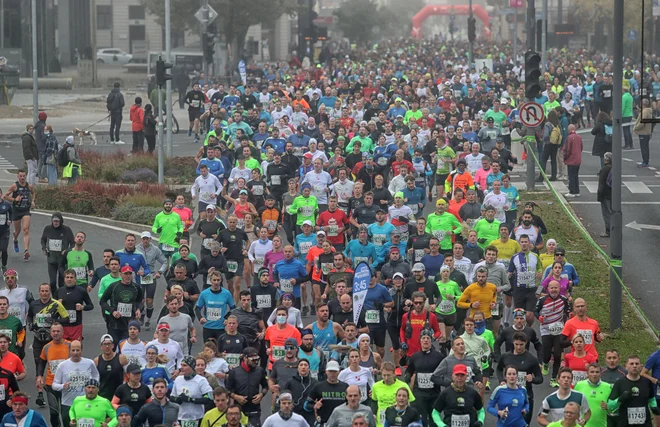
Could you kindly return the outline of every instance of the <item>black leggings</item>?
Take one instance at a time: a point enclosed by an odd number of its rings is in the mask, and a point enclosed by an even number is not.
[[[296,224],[296,215],[285,214],[284,215],[284,229],[286,234],[287,240],[291,245],[295,242]]]
[[[556,378],[561,364],[562,348],[560,343],[561,339],[561,335],[542,335],[543,355],[543,364],[548,364],[552,356],[554,356],[554,359],[552,369],[552,374],[551,378]]]
[[[61,396],[60,392],[53,390],[51,386],[46,385],[44,388],[49,409],[50,417],[51,427],[60,427]]]
[[[53,264],[49,262],[48,264],[48,268],[49,282],[52,294],[55,295],[56,290],[64,285],[64,271],[62,267],[58,264]]]
[[[412,401],[412,406],[417,409],[421,417],[424,427],[436,427],[436,425],[432,418],[432,414],[434,407],[436,396],[430,397],[417,397],[413,403]]]

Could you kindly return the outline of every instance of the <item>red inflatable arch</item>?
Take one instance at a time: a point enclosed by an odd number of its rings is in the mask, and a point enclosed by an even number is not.
[[[454,6],[446,5],[425,5],[412,19],[412,36],[418,38],[422,39],[421,27],[422,29],[422,24],[429,16],[436,15],[451,15],[452,13],[458,15],[469,15],[469,5],[463,5]],[[489,20],[487,11],[481,5],[473,5],[472,7],[473,15],[481,20],[483,24],[483,37],[490,37]]]

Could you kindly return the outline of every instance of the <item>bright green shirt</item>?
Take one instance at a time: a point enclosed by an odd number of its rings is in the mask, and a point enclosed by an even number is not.
[[[551,102],[549,101],[543,104],[544,111],[546,116],[547,116],[549,111],[552,110],[553,110],[558,107],[560,107],[560,103],[556,100]]]
[[[375,383],[372,389],[372,400],[376,402],[378,406],[376,420],[378,427],[383,427],[385,420],[385,412],[387,408],[396,404],[396,393],[401,388],[407,389],[410,397],[409,402],[413,402],[415,398],[407,383],[401,381],[397,379],[392,385],[387,385],[382,380]]]
[[[501,131],[502,125],[502,123],[509,121],[507,116],[504,112],[500,111],[496,112],[491,109],[486,112],[483,119],[484,123],[490,116],[494,119],[494,124],[498,126]]]
[[[359,141],[361,144],[361,152],[367,152],[372,153],[375,147],[373,142],[371,138],[367,136],[363,137],[359,135],[355,135],[351,140],[346,148],[346,152],[348,153],[352,152],[354,143],[355,141]]]
[[[633,115],[633,104],[634,100],[632,95],[628,92],[625,92],[622,96],[622,117],[632,117]]]
[[[450,146],[446,145],[446,146],[437,149],[437,156],[438,160],[437,162],[438,166],[436,172],[438,175],[447,174],[451,171],[451,162],[445,163],[442,159],[448,159],[452,160],[456,158],[456,154]]]
[[[426,232],[431,234],[440,240],[440,246],[442,250],[449,250],[452,246],[452,240],[451,238],[452,234],[460,234],[462,231],[462,225],[454,215],[447,212],[440,215],[433,213],[428,216],[426,228]]]
[[[318,212],[318,204],[316,196],[310,196],[306,198],[301,195],[294,198],[292,205],[288,208],[289,214],[297,216],[296,224],[300,227],[305,220],[310,220],[314,226],[316,223],[316,215]]]
[[[152,233],[159,234],[159,240],[160,244],[165,244],[175,248],[179,248],[179,244],[175,240],[178,233],[183,233],[184,229],[183,224],[179,215],[171,211],[168,215],[163,211],[156,216],[152,229]],[[160,232],[157,229],[162,228]]]
[[[71,250],[66,253],[66,269],[73,269],[76,273],[76,285],[88,285],[88,271],[94,270],[93,263],[90,265],[92,258],[91,254],[85,250],[79,251]]]
[[[106,421],[106,417],[112,420],[116,419],[116,414],[115,410],[108,399],[98,396],[94,399],[90,400],[84,395],[75,398],[69,412],[70,419],[77,422],[77,425],[88,425],[86,421],[95,427],[99,427]]]
[[[490,245],[491,242],[498,239],[499,235],[500,221],[495,219],[490,223],[486,218],[482,218],[477,221],[473,228],[477,233],[477,237],[479,246],[483,249]],[[480,242],[481,239],[485,239],[486,241]]]
[[[607,411],[601,408],[601,402],[607,403],[610,393],[612,389],[612,385],[602,381],[596,385],[591,384],[588,379],[580,381],[575,385],[574,390],[582,393],[588,401],[591,412],[591,417],[584,427],[607,427]]]
[[[421,110],[418,109],[417,111],[408,110],[405,115],[404,118],[404,123],[409,124],[410,120],[412,116],[416,121],[422,118],[422,114]]]
[[[459,286],[455,281],[449,280],[446,284],[441,281],[437,281],[436,284],[440,293],[441,301],[436,307],[436,312],[442,315],[450,315],[456,312],[456,303],[460,298],[462,293]],[[454,295],[454,300],[447,299],[447,295]]]
[[[116,278],[111,275],[112,274],[108,274],[102,278],[101,279],[99,283],[98,295],[99,299],[100,300],[103,294],[110,284],[121,280],[121,276],[116,277]],[[106,311],[105,312],[106,315],[110,315],[110,313]]]

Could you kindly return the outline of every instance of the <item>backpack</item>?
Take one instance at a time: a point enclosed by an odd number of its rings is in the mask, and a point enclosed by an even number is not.
[[[610,144],[612,143],[612,139],[613,127],[610,125],[604,124],[605,139],[606,143]]]
[[[560,145],[562,141],[562,137],[560,129],[558,126],[553,126],[550,134],[549,139],[550,144],[559,145]]]
[[[69,144],[65,144],[57,153],[57,164],[62,167],[66,167],[67,166],[69,162],[68,149]]]

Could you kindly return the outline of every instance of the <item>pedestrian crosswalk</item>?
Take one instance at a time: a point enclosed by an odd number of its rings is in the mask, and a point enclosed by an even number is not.
[[[10,162],[4,158],[5,157],[0,156],[0,170],[7,170],[14,169],[17,167]]]
[[[622,187],[627,190],[631,194],[654,194],[653,188],[660,188],[660,183],[656,184],[646,183],[641,181],[629,180],[624,180],[622,183]],[[597,194],[598,190],[598,180],[581,180],[580,184],[581,192],[586,189],[586,193]],[[561,194],[567,193],[568,191],[567,182],[561,181],[555,181],[551,183],[554,189]]]

